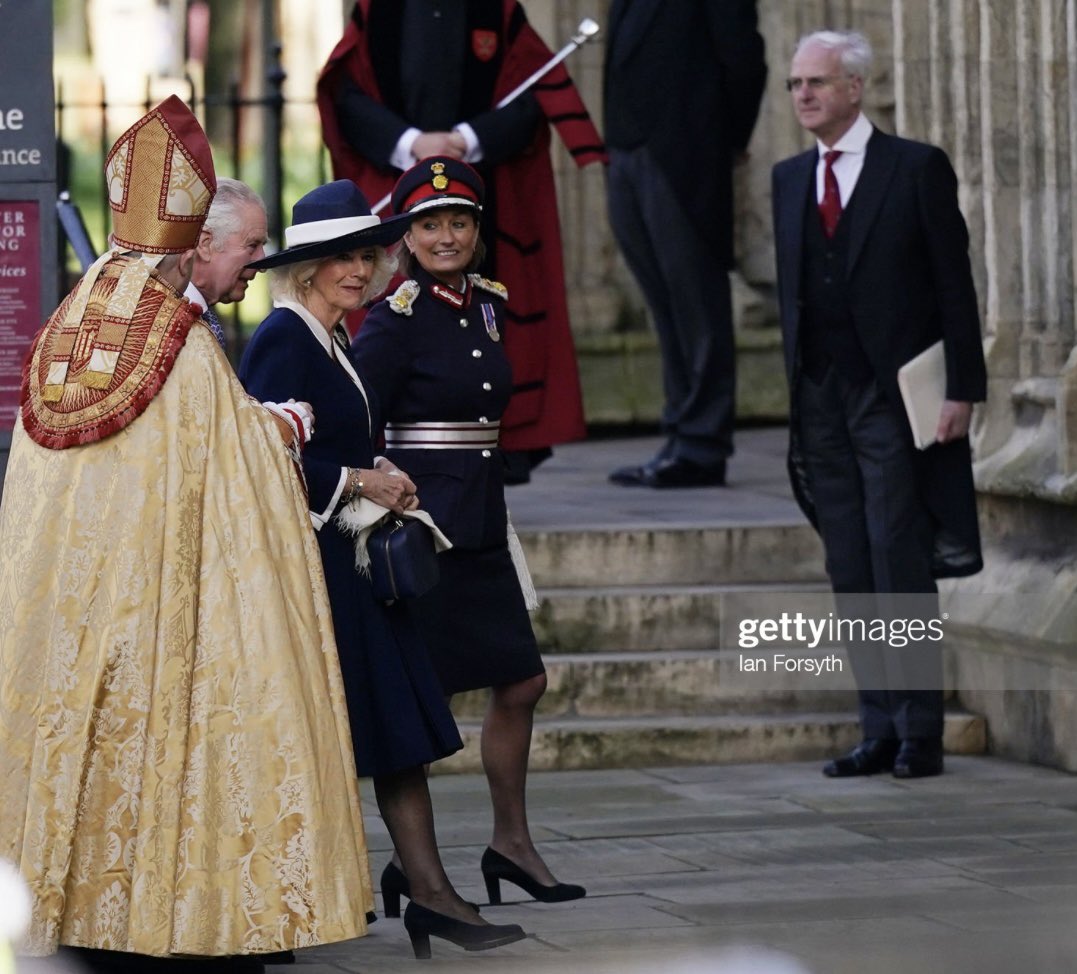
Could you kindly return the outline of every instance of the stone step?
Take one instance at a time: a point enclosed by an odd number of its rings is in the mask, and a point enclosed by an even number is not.
[[[536,587],[587,587],[599,583],[606,585],[648,585],[658,581],[670,585],[770,582],[778,578],[791,583],[825,581],[822,548],[815,531],[807,524],[693,523],[586,529],[578,527],[562,529],[521,531],[520,536]],[[650,491],[644,499],[654,502]]]
[[[822,713],[715,716],[679,716],[624,719],[575,717],[536,721],[532,742],[530,766],[533,770],[564,770],[811,760],[822,760],[850,749],[861,737],[856,713]],[[951,754],[984,754],[986,749],[986,725],[983,718],[956,710],[945,715],[944,749]],[[464,750],[431,766],[434,773],[467,773],[481,771],[478,722],[461,721],[459,725],[465,744]]]
[[[545,719],[564,717],[691,716],[803,712],[831,712],[847,710],[855,684],[843,652],[835,652],[842,669],[818,676],[784,672],[761,674],[741,673],[739,651],[689,651],[547,655],[548,689],[538,707],[538,717]],[[454,696],[451,707],[458,719],[480,719],[485,710],[488,691],[480,690]]]
[[[806,592],[808,606],[818,609],[818,595],[829,591],[823,583],[813,581],[771,584],[676,584],[545,588],[539,589],[540,605],[531,618],[540,647],[547,653],[706,650],[720,646],[722,636],[735,637],[721,632],[723,612],[728,597],[730,608],[751,604],[757,609],[770,605],[769,594],[780,595],[783,609],[797,606],[796,595]]]

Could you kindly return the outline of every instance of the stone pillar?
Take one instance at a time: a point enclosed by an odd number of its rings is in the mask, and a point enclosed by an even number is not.
[[[975,434],[978,484],[984,492],[1077,502],[1077,432],[1073,429],[1074,397],[1074,225],[1070,194],[1077,165],[1077,56],[1074,0],[944,0],[892,0],[897,131],[942,145],[950,155],[961,184],[961,204],[970,228],[974,271],[983,310],[990,381],[989,402],[979,410]]]

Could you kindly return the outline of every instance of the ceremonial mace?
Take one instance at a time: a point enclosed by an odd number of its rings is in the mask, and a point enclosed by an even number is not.
[[[543,66],[542,66],[512,91],[497,102],[495,108],[501,109],[513,101],[564,60],[574,51],[599,33],[600,25],[592,18],[584,18],[569,42]],[[372,214],[377,214],[387,206],[391,199],[391,194],[387,194],[372,209]]]

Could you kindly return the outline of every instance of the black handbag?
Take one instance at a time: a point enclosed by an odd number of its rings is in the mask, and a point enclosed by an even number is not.
[[[385,602],[417,597],[431,590],[439,580],[439,570],[432,531],[423,523],[417,519],[386,518],[371,532],[367,542],[370,565],[370,577],[375,598]]]

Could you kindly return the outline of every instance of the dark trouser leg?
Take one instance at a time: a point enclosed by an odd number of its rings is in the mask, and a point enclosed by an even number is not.
[[[873,379],[850,384],[829,369],[819,386],[803,376],[798,386],[799,434],[826,553],[827,569],[840,611],[871,615],[889,625],[893,617],[937,616],[936,588],[931,573],[932,522],[918,496],[913,454],[903,420],[883,397]],[[887,642],[867,641],[849,646],[858,688],[864,737],[939,737],[942,732],[941,658],[934,644],[921,642],[914,648],[889,646]],[[876,596],[870,600],[842,598],[853,593],[908,593],[895,599]]]
[[[665,398],[663,424],[670,440],[664,455],[708,467],[716,466],[733,452],[735,364],[729,273],[714,261],[712,248],[699,236],[649,152],[643,147],[629,152],[613,151],[608,181],[610,223],[624,257],[644,294],[653,317],[661,352]]]

